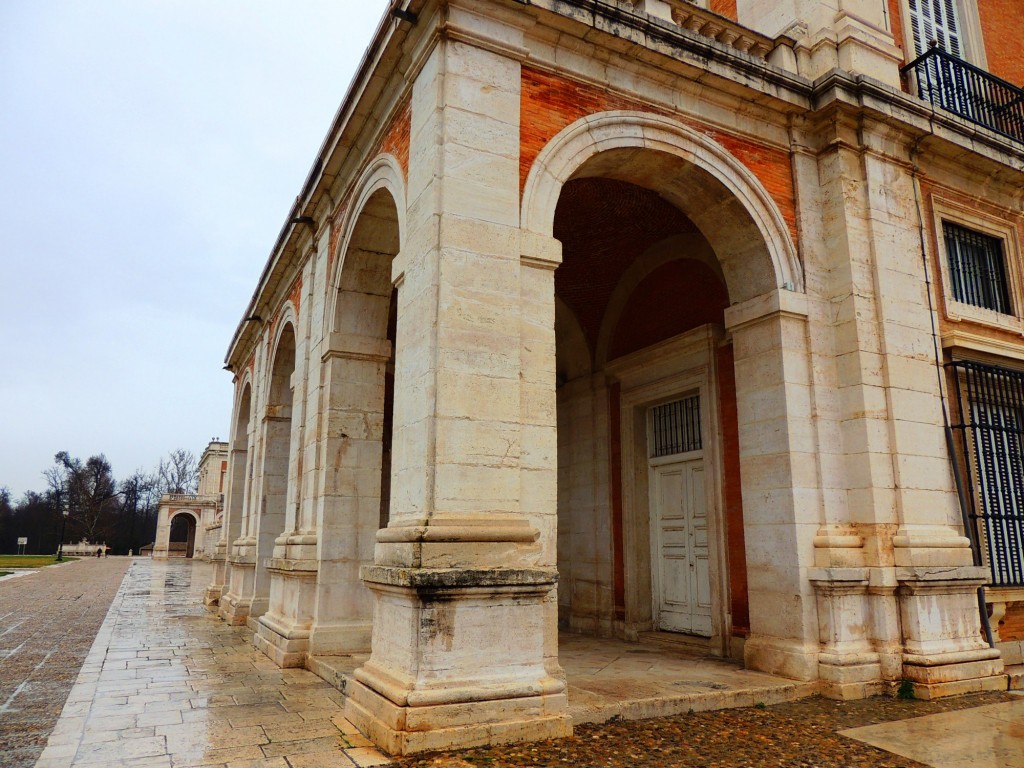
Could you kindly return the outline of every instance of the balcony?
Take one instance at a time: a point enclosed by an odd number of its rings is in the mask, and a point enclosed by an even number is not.
[[[938,47],[934,47],[901,70],[904,75],[913,73],[920,98],[971,122],[999,133],[1017,142],[1024,143],[1024,90],[960,59]]]

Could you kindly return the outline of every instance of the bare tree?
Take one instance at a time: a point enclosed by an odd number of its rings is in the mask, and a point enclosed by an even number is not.
[[[161,459],[156,473],[158,490],[161,494],[166,493],[196,493],[198,489],[198,461],[193,453],[184,449],[177,449],[170,452],[166,459]]]
[[[158,484],[156,475],[146,473],[141,470],[137,471],[120,483],[120,494],[121,498],[119,542],[126,549],[138,552],[142,544],[152,541],[159,501]]]
[[[71,530],[83,535],[91,541],[96,541],[98,536],[106,534],[113,523],[118,507],[116,485],[110,464],[103,454],[93,456],[84,462],[63,450],[54,456],[54,465],[44,472],[51,495],[59,505],[67,504],[69,511],[68,524]]]

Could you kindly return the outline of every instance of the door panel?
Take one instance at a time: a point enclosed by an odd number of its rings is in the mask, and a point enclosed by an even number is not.
[[[656,585],[655,610],[659,629],[711,636],[711,600],[707,513],[703,458],[651,467],[652,532],[654,579]]]

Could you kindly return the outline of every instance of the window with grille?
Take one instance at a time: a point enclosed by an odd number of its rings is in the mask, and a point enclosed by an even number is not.
[[[1002,240],[949,222],[943,222],[944,235],[951,288],[956,301],[1006,314],[1013,314],[1010,298]]]
[[[656,458],[695,451],[702,449],[700,406],[700,399],[698,395],[682,399],[651,408],[651,457]]]
[[[961,484],[967,491],[965,502],[974,529],[968,532],[974,546],[979,549],[983,560],[991,570],[991,583],[996,586],[1024,586],[1024,372],[970,361],[957,361],[948,365],[953,371],[955,402],[953,431],[959,434],[960,459],[956,464],[957,473],[966,473]]]

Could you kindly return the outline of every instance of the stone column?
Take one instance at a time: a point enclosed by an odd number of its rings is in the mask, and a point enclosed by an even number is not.
[[[232,481],[228,501],[231,519],[226,521],[225,528],[228,532],[225,592],[220,596],[218,612],[221,618],[232,624],[244,624],[247,618],[249,602],[253,593],[253,584],[255,569],[254,540],[249,539],[248,532],[252,515],[252,490],[255,447],[251,430],[245,436],[247,447],[245,454],[242,481],[236,484]],[[250,540],[254,546],[249,547]]]
[[[391,356],[391,344],[386,339],[330,333],[323,356],[324,396],[327,408],[323,422],[323,453],[328,458],[322,473],[322,485],[319,569],[316,618],[310,642],[310,652],[314,654],[347,654],[369,652],[373,608],[371,596],[359,578],[360,565],[372,563],[376,536],[380,523],[380,505],[382,450],[381,444],[384,416],[384,374]]]
[[[230,543],[238,538],[241,527],[242,502],[246,478],[247,458],[246,442],[247,434],[240,437],[244,444],[239,447],[237,438],[233,439],[229,449],[227,479],[224,495],[223,516],[218,538],[209,550],[209,558],[213,568],[213,574],[204,596],[204,604],[209,606],[218,604],[222,595],[228,586],[230,566],[228,559]]]
[[[519,128],[521,31],[450,5],[446,30],[414,82],[406,243],[394,267],[398,293],[394,462],[390,524],[378,534],[374,566],[362,570],[375,601],[371,659],[355,672],[346,707],[348,718],[392,754],[569,734],[564,682],[550,670],[550,632],[556,574],[552,548],[522,508],[523,436],[522,295],[532,293],[531,280],[523,280],[519,231]],[[544,465],[555,470],[554,451]]]
[[[807,297],[787,290],[778,290],[729,308],[724,319],[734,339],[739,438],[751,632],[744,646],[745,663],[752,668],[802,680],[818,678],[818,624],[814,593],[807,570],[814,565],[813,541],[820,524],[820,483],[816,470],[815,444],[810,426],[813,417],[810,362],[807,344]]]
[[[170,535],[170,506],[162,498],[158,511],[158,522],[155,537],[154,549],[152,554],[153,559],[168,559]]]
[[[927,277],[922,262],[916,190],[906,162],[904,141],[884,123],[838,119],[829,125],[828,150],[819,154],[816,172],[800,179],[811,195],[819,194],[820,227],[809,251],[819,251],[814,271],[821,275],[818,290],[829,300],[835,359],[831,386],[821,385],[823,409],[835,419],[842,462],[833,469],[846,498],[829,496],[826,521],[815,540],[818,575],[815,582],[823,612],[839,621],[838,636],[852,638],[867,628],[874,658],[856,643],[824,643],[821,662],[826,694],[844,698],[878,692],[905,679],[914,681],[916,694],[923,697],[1006,686],[995,654],[981,638],[975,589],[981,582],[962,528],[943,430],[943,396],[937,375]],[[863,600],[850,597],[855,589],[863,589]]]

